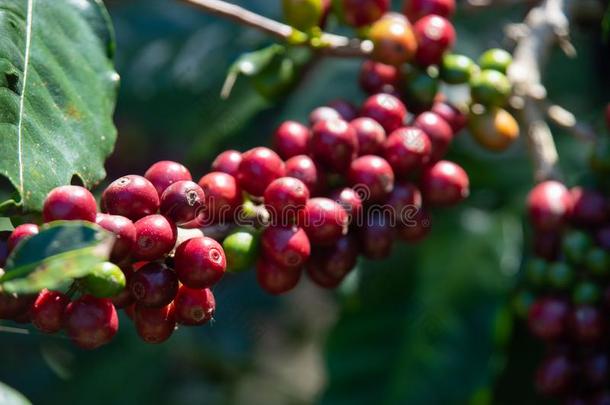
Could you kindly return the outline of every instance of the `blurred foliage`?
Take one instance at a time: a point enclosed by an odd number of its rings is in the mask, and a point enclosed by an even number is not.
[[[531,388],[533,368],[540,351],[507,314],[507,304],[529,236],[522,231],[523,199],[532,183],[531,168],[523,140],[501,155],[483,152],[465,132],[453,145],[450,158],[462,163],[471,177],[473,195],[462,207],[434,215],[434,232],[422,246],[405,248],[399,244],[390,260],[376,263],[364,261],[338,294],[324,293],[304,280],[296,291],[283,298],[268,297],[258,289],[253,272],[229,274],[215,290],[218,306],[215,323],[196,329],[180,328],[167,344],[149,347],[140,342],[128,321],[123,318],[116,342],[93,353],[78,351],[61,337],[2,333],[0,379],[17,388],[35,403],[106,403],[307,404],[379,403],[386,404],[526,404],[541,403]],[[305,122],[310,109],[339,97],[358,102],[364,98],[356,84],[360,61],[341,59],[321,60],[304,70],[291,93],[274,104],[257,94],[247,80],[238,80],[228,101],[218,97],[228,70],[241,54],[269,46],[272,42],[262,35],[163,0],[110,1],[109,5],[117,33],[117,59],[122,85],[116,118],[120,133],[117,150],[106,166],[111,177],[142,171],[157,158],[186,160],[196,177],[203,174],[212,158],[224,148],[242,149],[267,143],[274,128],[285,118]],[[544,77],[552,100],[574,111],[579,118],[602,126],[602,106],[608,95],[608,46],[603,43],[600,25],[583,24],[572,33],[580,57],[569,60],[558,50],[553,53]],[[522,18],[524,9],[511,7],[457,15],[458,51],[475,59],[486,48],[503,45],[502,25]],[[554,127],[566,180],[570,185],[583,177],[588,148]],[[272,0],[244,0],[235,2],[277,19],[281,8]]]

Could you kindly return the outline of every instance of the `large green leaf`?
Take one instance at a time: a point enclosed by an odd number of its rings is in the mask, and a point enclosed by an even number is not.
[[[22,242],[9,257],[5,269],[6,273],[0,278],[0,287],[5,291],[13,293],[33,293],[45,289],[58,289],[69,283],[76,278],[85,277],[96,264],[107,260],[114,241],[114,236],[108,232],[93,224],[75,221],[68,222],[60,221],[54,223],[43,229],[36,235]]]
[[[497,347],[507,338],[510,325],[505,308],[505,299],[511,285],[511,273],[516,270],[521,255],[518,248],[520,229],[518,219],[505,215],[490,216],[481,211],[470,209],[461,212],[461,220],[445,218],[436,220],[430,238],[416,249],[399,248],[389,261],[365,264],[357,290],[346,297],[339,322],[331,333],[327,347],[329,385],[322,404],[448,404],[485,403],[491,393],[489,388],[504,359]],[[450,229],[459,229],[462,234],[456,239]]]
[[[108,15],[101,0],[2,0],[0,4],[0,156],[0,174],[6,176],[15,188],[18,195],[0,205],[0,214],[40,210],[45,196],[54,187],[69,183],[76,174],[86,186],[91,186],[105,177],[104,162],[112,150],[117,135],[112,120],[119,77],[113,67],[114,38]]]

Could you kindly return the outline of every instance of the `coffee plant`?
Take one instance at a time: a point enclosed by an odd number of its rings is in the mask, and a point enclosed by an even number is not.
[[[359,92],[342,95],[329,84],[330,99],[308,110],[307,118],[285,115],[261,144],[234,145],[219,139],[231,124],[204,123],[209,135],[183,148],[205,146],[208,165],[201,158],[184,162],[164,155],[163,140],[158,146],[158,161],[147,161],[142,172],[128,170],[111,180],[103,169],[117,138],[113,118],[120,80],[114,66],[115,38],[109,14],[101,0],[0,0],[2,83],[0,132],[2,188],[0,213],[7,225],[0,234],[0,318],[7,327],[66,338],[80,349],[104,349],[129,322],[142,342],[161,345],[182,328],[213,329],[227,300],[217,292],[243,274],[254,273],[250,286],[270,296],[290,297],[305,282],[341,294],[367,282],[369,303],[346,300],[337,331],[329,337],[329,352],[345,365],[368,339],[387,330],[388,345],[402,345],[400,356],[412,360],[408,369],[387,353],[371,356],[370,364],[352,364],[350,370],[330,369],[327,403],[339,402],[336,389],[359,384],[358,367],[368,368],[385,382],[372,381],[387,403],[527,403],[526,387],[502,387],[501,372],[510,373],[514,351],[509,346],[512,315],[516,317],[514,336],[527,324],[527,342],[542,341],[528,381],[542,397],[568,404],[610,404],[610,357],[608,317],[610,313],[610,104],[588,124],[550,100],[542,76],[554,45],[571,58],[577,55],[569,33],[578,18],[606,27],[610,18],[599,19],[608,5],[603,1],[506,1],[404,0],[404,4],[383,0],[273,0],[281,19],[272,19],[232,3],[216,0],[184,0],[192,14],[202,11],[266,34],[277,42],[240,54],[229,68],[210,119],[223,104],[238,103],[245,92],[255,92],[265,105],[283,105],[322,61],[356,60],[352,76],[339,79]],[[493,267],[505,258],[498,235],[507,232],[504,222],[492,236],[482,214],[515,199],[510,191],[469,211],[461,207],[474,194],[485,195],[486,187],[518,187],[494,173],[502,158],[527,154],[534,183],[527,198],[518,197],[518,208],[527,218],[522,261],[517,277],[492,280],[478,274],[487,291],[459,291],[453,287],[467,285],[446,270],[455,258],[473,255],[467,266]],[[452,22],[456,15],[503,5],[497,3],[525,3],[525,19],[506,28],[507,41],[478,52],[468,51]],[[417,369],[427,361],[459,372],[450,355],[436,354],[432,337],[446,350],[454,338],[464,364],[493,363],[483,375],[464,374],[464,383],[441,381],[437,375],[424,385]],[[485,328],[492,332],[466,344],[457,329],[457,314],[446,310],[452,298],[468,294],[469,305],[452,311],[485,311]],[[433,269],[427,289],[403,291],[406,264],[392,259],[399,252],[410,252]],[[580,161],[571,162],[579,176],[561,172],[554,128],[577,139]],[[397,329],[369,321],[359,333],[359,316],[373,318],[384,312],[406,324]],[[141,143],[121,147],[120,138],[113,159],[128,160]],[[174,101],[165,99],[163,119],[171,121]],[[372,403],[373,398],[351,394],[349,403]],[[22,402],[17,393],[0,388],[0,394]],[[459,230],[450,239],[441,237],[448,228]],[[435,305],[437,312],[427,317],[423,308]],[[429,393],[445,385],[454,393]],[[246,115],[243,103],[230,113]],[[368,274],[361,269],[362,262],[375,269]],[[395,297],[408,295],[411,300],[408,305]],[[516,172],[523,164],[509,166]]]

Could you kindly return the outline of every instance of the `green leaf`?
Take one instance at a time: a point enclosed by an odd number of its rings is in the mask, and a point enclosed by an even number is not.
[[[32,403],[24,396],[20,393],[14,389],[5,384],[0,382],[0,403],[4,405],[28,405]]]
[[[490,396],[489,388],[503,364],[504,358],[499,348],[504,345],[512,326],[504,304],[520,259],[519,243],[520,229],[518,218],[506,215],[491,216],[481,211],[472,209],[461,211],[461,221],[444,217],[435,219],[431,237],[415,249],[396,246],[394,256],[386,262],[366,262],[361,277],[359,290],[346,297],[339,322],[331,333],[327,345],[329,385],[322,404],[409,404],[482,403]],[[455,238],[453,232],[460,230],[460,238]]]
[[[0,94],[0,174],[8,178],[17,191],[15,197],[0,204],[0,213],[10,214],[40,210],[45,196],[54,187],[70,183],[74,175],[78,176],[88,188],[105,177],[104,160],[112,151],[116,135],[112,119],[119,78],[113,67],[114,37],[108,14],[100,0],[6,0],[0,3]]]
[[[60,289],[76,278],[84,277],[91,272],[95,265],[108,260],[115,236],[91,223],[74,221],[59,221],[50,224],[48,227],[41,229],[40,233],[22,242],[8,258],[5,273],[0,279],[0,287],[5,291],[12,293],[35,293],[45,288],[50,289]]]

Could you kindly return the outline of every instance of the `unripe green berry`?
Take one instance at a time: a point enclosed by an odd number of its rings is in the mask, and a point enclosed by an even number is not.
[[[482,70],[480,73],[473,75],[470,81],[471,95],[473,102],[481,104],[485,106],[502,106],[506,104],[512,90],[511,84],[507,77],[504,74],[494,70]]]
[[[582,281],[575,286],[572,295],[572,299],[573,303],[577,305],[582,304],[594,304],[600,299],[601,295],[600,289],[596,283],[589,281]]]
[[[496,48],[492,48],[483,53],[480,57],[478,61],[481,69],[485,69],[494,70],[506,74],[508,69],[512,62],[512,55],[508,52],[502,49]]]
[[[424,71],[414,68],[406,72],[405,92],[405,96],[410,106],[411,104],[419,108],[429,108],[434,102],[439,89],[438,71],[432,69],[424,70]]]
[[[108,262],[104,262],[97,265],[91,270],[90,274],[85,277],[81,280],[84,288],[92,295],[98,298],[107,298],[115,296],[121,292],[125,288],[126,280],[124,273],[119,267],[112,263]]]
[[[564,290],[570,287],[574,278],[574,272],[570,265],[566,263],[562,262],[556,262],[549,265],[547,273],[547,282],[550,287],[560,290]]]
[[[252,232],[244,230],[238,230],[226,237],[223,243],[223,247],[227,262],[227,271],[232,272],[241,272],[253,266],[256,261],[258,254],[258,235]]]
[[[587,233],[580,231],[572,231],[565,235],[562,244],[563,253],[569,261],[574,264],[583,264],[587,253],[592,245],[591,237]]]
[[[548,263],[544,259],[538,258],[534,258],[527,261],[525,268],[525,276],[528,284],[534,287],[538,287],[543,286],[547,279],[547,275]]]
[[[587,253],[585,257],[585,264],[586,268],[590,271],[592,275],[599,276],[607,276],[610,272],[610,254],[603,249],[598,247],[592,247]]]
[[[322,0],[282,0],[282,4],[284,19],[288,24],[301,31],[307,31],[314,27],[318,26],[322,17],[323,11],[323,5]]]
[[[477,72],[478,68],[474,61],[467,56],[456,54],[445,54],[440,67],[440,77],[443,82],[450,84],[461,84],[469,82],[473,74]]]
[[[512,300],[512,307],[514,312],[518,317],[522,319],[526,319],[528,315],[531,306],[535,300],[535,295],[531,291],[527,290],[522,290],[515,295]]]

